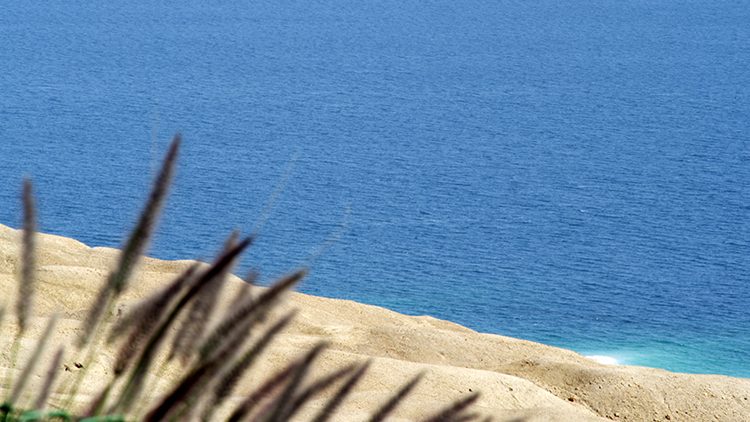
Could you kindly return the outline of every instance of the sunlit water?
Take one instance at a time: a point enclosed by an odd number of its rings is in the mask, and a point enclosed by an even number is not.
[[[286,168],[290,175],[240,273],[257,266],[267,280],[308,261],[344,223],[345,234],[317,260],[301,291],[384,306],[408,314],[428,314],[473,328],[568,348],[601,360],[681,371],[750,377],[750,26],[750,1],[401,1],[201,1],[161,4],[54,0],[43,4],[2,3],[0,12],[0,223],[18,227],[20,181],[28,173],[36,183],[42,231],[75,238],[92,246],[119,246],[144,201],[156,159],[177,129],[186,137],[178,177],[150,255],[165,259],[210,258],[235,226],[251,233]]]

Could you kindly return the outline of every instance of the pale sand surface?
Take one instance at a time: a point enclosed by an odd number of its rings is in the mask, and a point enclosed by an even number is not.
[[[722,376],[678,374],[650,368],[601,364],[571,351],[496,335],[482,334],[456,324],[427,317],[406,316],[382,308],[346,301],[291,293],[280,310],[295,308],[298,312],[293,324],[279,336],[256,370],[243,380],[232,401],[236,402],[264,376],[281,367],[322,339],[331,343],[316,367],[316,371],[329,371],[349,362],[372,360],[372,365],[367,375],[337,415],[336,421],[361,421],[415,374],[424,371],[426,376],[390,420],[399,421],[416,420],[455,399],[475,391],[483,393],[475,408],[500,420],[520,418],[529,421],[600,421],[611,420],[652,421],[750,421],[750,380]],[[49,235],[39,235],[38,282],[32,328],[23,343],[22,356],[33,349],[49,315],[57,309],[63,315],[56,329],[57,341],[62,342],[72,339],[79,329],[80,321],[119,252],[108,248],[90,248],[75,240]],[[192,262],[145,259],[119,307],[124,309],[163,286]],[[19,266],[19,231],[0,225],[0,281],[7,310],[12,314]],[[112,350],[105,350],[92,366],[83,391],[92,395],[108,380],[113,356]],[[3,380],[16,318],[9,315],[3,322],[1,345]],[[74,364],[84,359],[70,347],[60,369],[62,385],[78,371]],[[221,298],[226,307],[243,281],[233,276]],[[160,375],[165,386],[177,376],[177,367],[172,365]],[[309,415],[324,402],[321,397],[301,415]],[[56,394],[65,392],[60,386]]]

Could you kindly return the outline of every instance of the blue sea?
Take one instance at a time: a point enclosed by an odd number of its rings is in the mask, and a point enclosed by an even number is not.
[[[149,255],[164,259],[211,259],[234,227],[248,234],[260,228],[260,239],[246,255],[238,275],[257,267],[265,284],[289,270],[312,263],[312,272],[299,290],[311,294],[356,300],[413,315],[427,314],[475,329],[554,345],[628,364],[750,378],[750,0],[639,0],[371,0],[135,1],[51,0],[43,2],[7,0],[0,7],[0,223],[20,227],[19,191],[24,174],[35,181],[41,231],[77,239],[91,246],[118,247],[138,216],[157,163],[175,132],[185,135],[177,178]]]

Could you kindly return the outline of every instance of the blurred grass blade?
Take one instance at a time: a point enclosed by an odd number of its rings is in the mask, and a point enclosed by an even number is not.
[[[480,417],[480,414],[476,412],[472,413],[466,414],[461,414],[454,416],[451,420],[450,418],[450,422],[467,422],[472,421]]]
[[[303,269],[283,278],[268,289],[256,299],[250,297],[243,306],[239,306],[226,317],[224,319],[201,346],[200,351],[201,358],[203,359],[214,350],[221,341],[221,339],[226,337],[233,330],[237,327],[239,323],[253,313],[262,313],[270,307],[280,295],[290,289],[302,279],[308,273],[308,269]]]
[[[43,385],[39,392],[37,399],[34,405],[34,410],[43,410],[51,391],[51,388],[57,375],[61,360],[64,353],[64,347],[60,345],[50,365]]]
[[[181,134],[177,133],[174,137],[166,156],[161,170],[155,182],[147,204],[135,229],[128,241],[121,257],[119,270],[113,282],[115,292],[119,293],[125,290],[128,278],[138,259],[144,255],[154,230],[174,175],[176,164],[177,156],[181,142]]]
[[[13,403],[11,397],[12,393],[13,373],[15,369],[21,344],[21,340],[27,328],[27,318],[32,312],[35,277],[36,257],[35,253],[36,225],[36,211],[33,196],[33,187],[30,179],[24,178],[21,198],[24,211],[22,243],[21,272],[18,288],[18,296],[16,300],[16,311],[19,330],[11,347],[10,360],[6,373],[4,385],[7,385],[5,404]],[[3,317],[5,309],[3,306]]]
[[[420,373],[411,380],[405,385],[385,404],[373,415],[369,422],[382,422],[389,413],[393,411],[398,404],[404,399],[419,382],[423,377],[425,373]]]
[[[238,243],[238,232],[233,233],[215,262],[201,271],[197,262],[162,290],[148,297],[115,322],[107,334],[103,320],[109,317],[147,249],[174,176],[182,136],[178,132],[173,140],[134,229],[124,243],[115,268],[108,276],[84,318],[83,326],[73,343],[80,349],[87,347],[85,359],[74,364],[79,368],[75,381],[64,383],[69,392],[57,397],[67,403],[56,407],[67,410],[45,410],[63,358],[64,348],[57,349],[39,389],[31,397],[29,385],[42,355],[47,350],[58,316],[52,316],[16,381],[16,362],[20,354],[24,334],[32,328],[36,259],[36,212],[31,181],[24,180],[22,195],[24,214],[21,265],[18,280],[18,296],[15,306],[18,319],[18,331],[9,354],[10,360],[5,377],[6,399],[0,406],[0,422],[36,421],[123,422],[127,419],[140,420],[141,411],[151,408],[144,418],[146,422],[209,421],[233,393],[241,377],[257,364],[259,357],[293,318],[293,311],[269,326],[256,341],[249,342],[250,334],[262,322],[280,312],[276,307],[282,297],[308,274],[307,267],[282,277],[255,297],[250,286],[258,277],[252,271],[211,332],[205,332],[215,313],[224,283],[243,250],[249,246],[262,226],[288,175],[288,170],[265,209],[252,235]],[[266,379],[232,410],[227,422],[290,422],[305,406],[319,409],[311,422],[327,422],[351,394],[370,366],[370,362],[343,366],[310,381],[307,374],[321,372],[313,363],[327,345],[320,343]],[[102,382],[107,384],[98,395],[90,394],[91,405],[81,413],[69,414],[79,388],[90,385],[83,382],[92,364],[102,351],[103,337],[108,334],[107,344],[118,341],[113,370]],[[462,422],[482,419],[482,415],[466,410],[479,398],[477,393],[456,401],[423,422]],[[149,373],[155,363],[162,363],[162,371],[174,369],[167,364],[172,357],[180,357],[179,382],[170,385],[161,399],[153,403],[140,395],[148,388],[156,394],[161,371],[152,378]],[[369,417],[369,422],[383,422],[424,377],[420,373],[403,386]],[[310,260],[314,261],[341,236],[346,226],[346,219],[323,245],[314,251]],[[316,399],[324,394],[328,397],[320,408]],[[22,401],[33,399],[33,408],[27,408]],[[0,306],[0,323],[7,309]]]
[[[182,325],[174,339],[171,352],[169,358],[179,357],[183,365],[187,363],[192,353],[195,349],[194,346],[203,335],[205,327],[213,312],[217,300],[229,273],[236,263],[238,259],[236,258],[218,274],[210,280],[204,288],[202,294],[198,296],[193,300],[185,322]],[[238,231],[234,231],[226,242],[222,252],[225,253],[237,244],[239,233]]]
[[[178,418],[183,411],[186,405],[195,403],[194,398],[205,391],[205,388],[220,370],[223,367],[233,360],[236,355],[241,349],[241,345],[245,339],[240,331],[237,335],[227,341],[217,353],[209,360],[203,361],[184,378],[170,394],[166,395],[159,405],[147,416],[147,419],[153,421]]]
[[[117,352],[113,369],[114,377],[91,404],[85,416],[98,416],[105,408],[114,383],[127,371],[134,357],[142,350],[141,346],[152,335],[163,316],[172,306],[174,302],[186,288],[201,263],[196,262],[180,274],[169,286],[147,298],[135,307],[124,317],[118,321],[112,329],[108,339],[108,343],[130,330],[130,335],[123,343]]]
[[[479,397],[479,393],[474,393],[464,398],[457,400],[449,406],[430,418],[425,420],[424,422],[454,422],[457,415],[476,401]]]
[[[314,382],[296,396],[286,415],[284,420],[292,419],[296,412],[300,409],[311,399],[342,378],[348,375],[356,369],[360,365],[354,363],[341,368]]]
[[[290,412],[293,403],[292,399],[295,395],[305,377],[309,371],[310,367],[315,359],[323,350],[327,345],[324,343],[319,343],[302,358],[291,379],[287,386],[276,398],[265,414],[259,415],[261,421],[268,422],[281,422],[287,420],[286,416]]]
[[[151,411],[146,416],[144,422],[154,422],[171,419],[170,417],[178,407],[186,401],[185,399],[199,384],[201,380],[211,368],[211,365],[204,364],[193,371],[169,394]]]
[[[96,397],[89,406],[88,410],[84,414],[79,416],[88,417],[96,417],[100,416],[104,409],[106,405],[107,400],[112,390],[113,382],[110,382]]]
[[[240,289],[232,301],[228,309],[232,312],[243,303],[250,301],[252,301],[252,290],[251,286],[255,285],[259,276],[257,271],[251,270],[244,279],[245,283],[242,283]]]
[[[180,312],[202,289],[211,279],[219,274],[252,242],[252,238],[247,238],[226,253],[187,290],[179,301],[173,308],[154,333],[145,347],[123,391],[117,404],[111,410],[126,410],[140,392],[141,387],[148,370],[168,330]]]
[[[265,382],[250,395],[238,405],[230,416],[227,422],[238,422],[243,419],[252,412],[254,406],[282,385],[290,377],[294,374],[301,363],[301,360],[290,363],[282,370],[277,372],[274,376],[269,377]]]
[[[255,344],[251,349],[244,354],[222,378],[214,391],[213,400],[206,413],[204,413],[203,420],[209,420],[214,409],[223,403],[224,399],[228,397],[239,380],[265,348],[267,347],[280,331],[287,326],[294,316],[296,312],[291,312],[271,327]]]
[[[24,212],[23,233],[23,247],[21,279],[19,285],[19,294],[16,307],[19,329],[19,337],[22,337],[27,327],[27,317],[32,313],[34,289],[36,261],[35,243],[36,231],[36,212],[33,194],[33,187],[30,180],[26,178],[23,183],[23,188],[22,199]]]
[[[110,332],[108,343],[110,343],[128,331],[141,330],[159,320],[169,306],[168,306],[179,294],[185,287],[195,274],[200,263],[195,262],[178,276],[169,286],[145,299],[118,321],[115,324]]]
[[[349,394],[362,377],[363,377],[370,365],[370,361],[361,366],[359,370],[352,375],[349,379],[326,404],[326,405],[314,420],[313,422],[326,422]]]
[[[40,338],[34,351],[28,361],[22,373],[14,386],[9,402],[13,404],[17,401],[37,364],[41,355],[46,349],[47,342],[51,336],[53,330],[58,318],[58,314],[56,312],[49,320],[44,332]]]
[[[163,291],[145,302],[133,310],[132,325],[129,338],[122,345],[115,360],[114,371],[116,378],[125,372],[142,345],[154,331],[166,312],[170,309],[171,305],[185,288],[197,269],[198,262],[190,267]]]
[[[156,180],[149,198],[137,224],[120,255],[119,265],[116,271],[110,274],[106,284],[102,287],[96,300],[90,309],[78,341],[79,348],[88,344],[91,336],[108,306],[127,286],[127,282],[131,272],[145,251],[154,229],[173,177],[177,155],[181,141],[181,134],[176,134],[164,161],[161,171]]]

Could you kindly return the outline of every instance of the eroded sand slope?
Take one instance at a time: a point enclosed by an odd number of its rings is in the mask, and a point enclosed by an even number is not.
[[[321,371],[334,368],[351,361],[372,360],[372,368],[337,416],[337,421],[361,420],[417,372],[426,371],[425,378],[391,420],[414,420],[452,400],[473,391],[483,392],[476,408],[499,419],[522,417],[529,421],[600,421],[609,420],[654,421],[750,421],[750,380],[722,376],[678,374],[651,368],[603,365],[570,351],[502,336],[478,333],[459,325],[429,317],[411,317],[380,308],[348,301],[322,298],[292,293],[281,307],[299,309],[295,321],[274,343],[256,372],[245,378],[237,390],[237,400],[265,375],[280,367],[322,339],[331,343],[316,368]],[[39,235],[38,284],[35,299],[33,326],[23,344],[25,354],[32,349],[48,315],[58,309],[62,316],[56,335],[59,342],[70,340],[77,331],[84,313],[118,254],[117,249],[91,248],[75,240],[49,235]],[[157,290],[192,262],[145,259],[129,290],[122,299],[121,310]],[[12,309],[19,266],[19,231],[0,225],[0,282],[8,309]],[[94,394],[109,375],[114,352],[105,349],[93,366],[83,393]],[[60,370],[63,381],[74,376],[79,358],[70,347]],[[4,318],[2,335],[3,366],[7,366],[7,351],[12,340],[14,318]],[[243,281],[233,276],[222,298],[225,307]],[[177,377],[177,369],[171,368],[161,374],[164,386]]]

